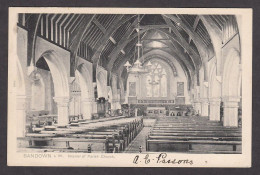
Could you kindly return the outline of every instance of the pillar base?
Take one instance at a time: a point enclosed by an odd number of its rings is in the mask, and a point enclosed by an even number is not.
[[[82,109],[83,118],[87,120],[91,120],[92,114],[92,110],[94,99],[90,98],[84,98],[86,99],[82,99],[82,106],[83,104]]]
[[[209,103],[207,98],[203,98],[202,100],[201,98],[201,116],[208,117],[209,115],[208,107]]]
[[[219,98],[210,98],[210,112],[209,119],[213,121],[220,121],[220,105],[221,99]]]
[[[224,106],[223,104],[224,112],[224,118],[223,125],[229,127],[238,127],[238,106],[239,108],[238,102],[240,101],[240,97],[225,97],[223,98]]]
[[[194,106],[194,110],[197,112],[195,113],[200,115],[201,113],[201,103],[199,101],[195,101],[193,102]]]
[[[71,99],[69,98],[71,97],[55,97],[53,98],[56,103],[57,103],[58,113],[58,127],[65,127],[69,125],[69,103]]]
[[[20,96],[20,95],[16,97],[16,122],[17,120],[16,127],[17,125],[16,129],[17,137],[25,137],[26,131],[26,112],[28,103],[28,99],[30,99],[26,96]]]

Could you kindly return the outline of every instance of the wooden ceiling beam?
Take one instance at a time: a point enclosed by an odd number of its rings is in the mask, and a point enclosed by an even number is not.
[[[143,25],[139,27],[141,28],[139,29],[153,28],[169,28],[169,26],[167,25]]]
[[[102,37],[97,43],[94,47],[94,53],[91,59],[95,65],[97,63],[101,53],[103,49],[106,44],[107,41],[112,35],[118,27],[117,25],[121,20],[123,17],[123,15],[118,15],[115,20],[114,20],[110,26],[106,31]]]
[[[193,31],[195,32],[200,19],[199,16],[196,16],[196,17],[193,24]],[[190,35],[189,36],[189,45],[192,39]]]
[[[75,71],[77,68],[77,66],[78,60],[76,56],[77,56],[77,52],[84,34],[88,29],[90,26],[92,21],[95,17],[97,15],[84,15],[84,17],[82,21],[79,25],[78,29],[74,32],[75,34],[76,35],[72,37],[74,38],[69,47],[69,48],[71,51],[71,58],[70,63],[71,61],[71,66],[70,73],[71,77],[74,77],[75,75]]]
[[[162,32],[166,34],[174,40],[178,42],[188,53],[191,57],[192,59],[193,57],[193,61],[196,66],[196,67],[200,67],[202,61],[201,60],[199,55],[192,49],[191,48],[189,44],[184,39],[179,32],[175,27],[171,21],[167,18],[163,16],[163,19],[164,17],[166,23],[170,26],[174,34],[175,33],[177,36],[176,40],[172,35],[171,33],[167,33],[167,32],[161,30]]]
[[[184,57],[183,59],[179,52],[173,47],[168,44],[170,49],[170,50],[168,49],[166,50],[162,48],[151,49],[145,52],[144,55],[148,53],[153,50],[160,50],[174,56],[174,57],[176,60],[181,66],[184,71],[185,74],[190,82],[191,85],[193,80],[191,75],[194,75],[194,71],[192,69],[188,68],[189,66],[190,65],[186,65],[184,60],[186,59]],[[135,54],[130,54],[123,60],[122,61],[117,67],[116,72],[119,77],[121,77],[124,69],[124,64],[125,64],[127,60],[131,59],[134,55]],[[126,78],[128,77],[124,77],[122,78]],[[164,44],[166,44],[165,42]]]
[[[205,61],[207,61],[208,57],[207,48],[206,44],[203,42],[201,37],[194,31],[193,30],[188,24],[185,20],[181,20],[181,19],[172,15],[167,14],[165,15],[161,15],[170,19],[176,23],[190,36],[197,48],[199,52],[201,58]]]
[[[200,18],[201,17],[197,16],[196,17],[194,21],[193,27],[193,31],[195,31],[199,22]]]
[[[100,24],[98,20],[95,18],[94,18],[92,22],[103,32],[101,33],[104,33],[105,35],[106,31],[106,30],[104,26],[101,25],[103,24]]]
[[[107,68],[110,72],[113,66],[114,61],[116,60],[117,56],[120,52],[128,43],[128,42],[132,40],[132,39],[137,36],[137,35],[138,34],[134,35],[134,37],[130,37],[131,34],[135,28],[138,22],[138,18],[135,19],[135,20],[128,29],[125,33],[121,39],[117,44],[116,48],[113,49],[113,50],[108,57],[109,59],[110,57],[108,64],[107,63]]]
[[[153,41],[167,41],[168,40],[169,42],[169,39],[152,39],[146,38],[148,39],[142,39],[142,41],[150,41],[148,42]]]

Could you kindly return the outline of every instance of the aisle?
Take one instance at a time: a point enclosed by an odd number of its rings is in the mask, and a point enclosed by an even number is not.
[[[138,153],[139,151],[139,147],[142,146],[142,152],[145,152],[146,150],[146,140],[145,140],[148,135],[149,132],[152,127],[144,127],[142,130],[136,137],[129,145],[126,149],[124,153]]]

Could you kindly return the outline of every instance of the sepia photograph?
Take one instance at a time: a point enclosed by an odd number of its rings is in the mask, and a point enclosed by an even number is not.
[[[125,166],[210,167],[251,167],[252,73],[252,9],[175,9],[73,8],[19,8],[11,7],[9,13],[8,128],[8,165],[13,166]]]

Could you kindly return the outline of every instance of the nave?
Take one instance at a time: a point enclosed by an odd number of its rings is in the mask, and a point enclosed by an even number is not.
[[[116,117],[91,121],[75,120],[72,121],[69,128],[59,128],[55,129],[54,125],[45,126],[39,122],[38,128],[33,128],[32,133],[27,133],[26,137],[19,138],[18,146],[22,152],[82,152],[93,153],[97,152],[108,153],[121,153],[164,152],[204,153],[229,154],[237,154],[241,153],[242,137],[241,132],[241,128],[227,127],[223,127],[220,122],[213,121],[209,121],[205,118],[197,116],[188,116],[164,117],[157,119],[143,119],[143,117],[132,117],[128,118],[120,116],[122,117]]]
[[[163,14],[62,14],[20,13],[17,17],[17,47],[13,49],[18,53],[13,60],[16,70],[14,79],[12,83],[10,96],[16,98],[15,111],[17,146],[19,152],[61,152],[112,153],[165,152],[193,153],[232,154],[242,153],[242,71],[240,17],[235,15]]]

